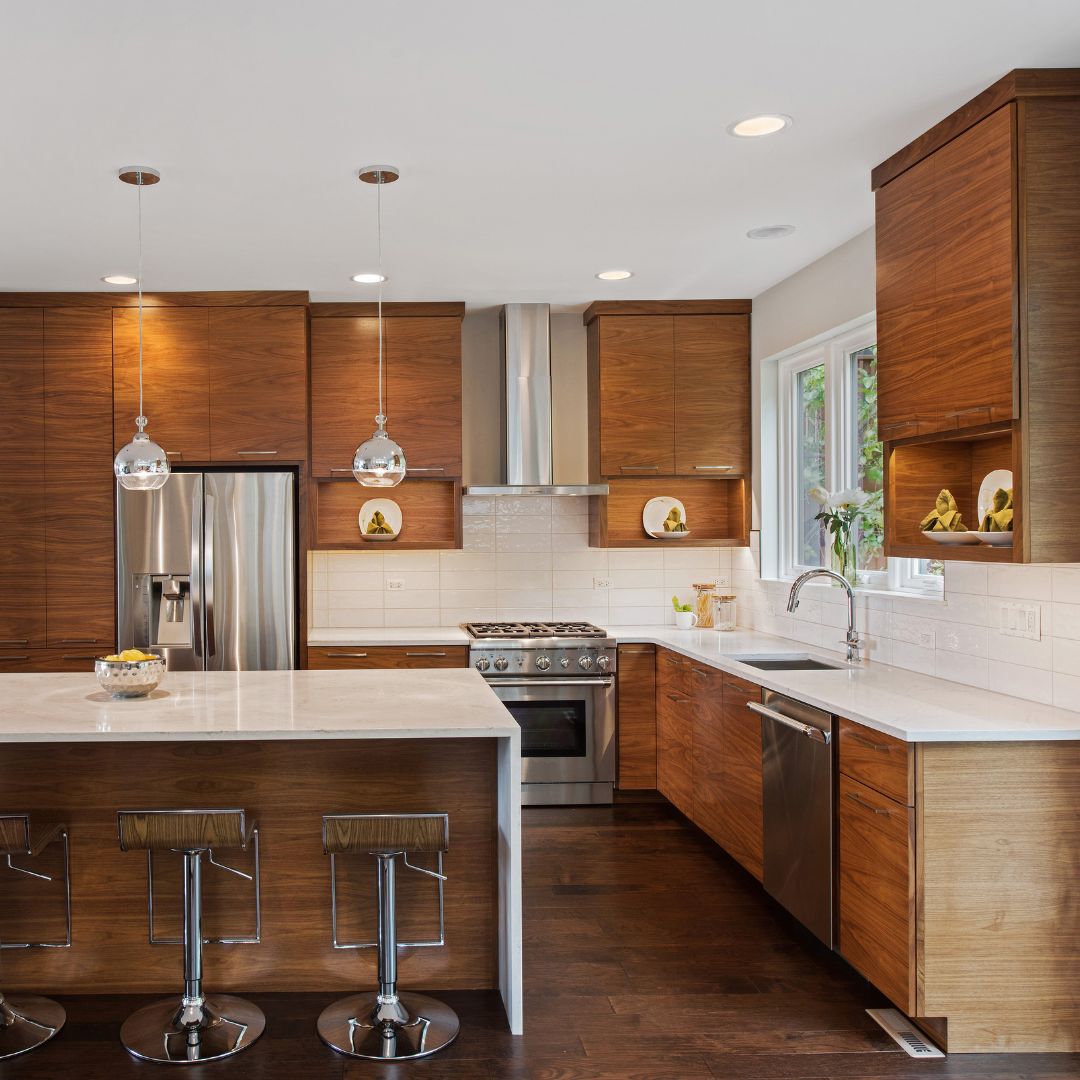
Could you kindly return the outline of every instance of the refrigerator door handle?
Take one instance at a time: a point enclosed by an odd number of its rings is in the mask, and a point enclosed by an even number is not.
[[[203,486],[201,477],[199,477],[194,493],[191,510],[190,571],[192,646],[197,670],[205,670],[204,645],[204,595],[200,570],[202,563],[202,549],[204,541]]]
[[[204,499],[203,587],[204,595],[206,652],[207,662],[216,652],[216,642],[214,600],[214,530],[216,521],[214,496],[206,492]],[[204,667],[209,670],[209,664],[205,663]]]

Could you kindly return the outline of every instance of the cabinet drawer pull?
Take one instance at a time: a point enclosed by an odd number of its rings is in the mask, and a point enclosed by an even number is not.
[[[328,653],[325,655],[329,658],[367,658],[368,654],[365,652],[340,652],[338,653]]]
[[[61,659],[65,661],[85,661],[96,660],[99,658],[94,655],[62,655]]]
[[[272,449],[270,450],[241,450],[237,451],[237,456],[273,456],[278,454],[278,449]]]
[[[665,657],[666,662],[670,665],[678,667],[682,665],[682,662],[680,660],[670,657]]]
[[[686,703],[690,700],[687,698],[681,697],[672,693],[668,693],[667,696],[670,700],[676,703]]]
[[[619,469],[623,472],[636,472],[659,471],[660,465],[643,465],[637,466],[621,465]]]
[[[407,473],[445,473],[445,467],[419,467],[407,466]]]
[[[351,474],[353,470],[349,467],[347,468],[337,467],[333,467],[328,470],[332,473],[347,473]]]
[[[891,751],[890,745],[877,743],[855,732],[849,732],[848,737],[852,740],[870,749],[887,753]]]
[[[887,809],[877,807],[861,797],[856,792],[848,792],[847,797],[861,806],[872,811],[875,815],[882,815],[887,817],[891,817],[891,812]]]
[[[447,655],[445,651],[417,652],[411,652],[407,651],[405,655],[408,657],[444,657]]]
[[[25,655],[19,656],[0,656],[0,663],[10,663],[23,661],[27,661],[29,657]]]
[[[172,451],[166,450],[167,457],[183,457],[183,451]]]
[[[64,645],[74,645],[95,644],[99,643],[99,639],[89,638],[79,639],[61,639],[57,644]]]
[[[0,646],[5,645],[24,645],[22,646],[28,645],[28,639],[0,639]]]
[[[692,667],[692,673],[700,677],[704,678],[708,678],[709,673],[702,669],[694,667]]]
[[[734,465],[695,465],[693,469],[701,471],[734,471]]]

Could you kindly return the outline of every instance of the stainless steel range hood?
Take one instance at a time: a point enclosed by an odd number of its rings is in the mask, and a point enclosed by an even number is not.
[[[560,485],[554,484],[552,444],[552,400],[550,338],[550,310],[548,304],[507,304],[500,313],[500,333],[502,357],[502,483],[495,485],[470,485],[464,490],[467,495],[566,496],[608,494],[607,484]]]

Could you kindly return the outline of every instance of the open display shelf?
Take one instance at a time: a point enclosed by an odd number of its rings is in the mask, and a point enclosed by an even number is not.
[[[925,559],[1005,563],[1023,562],[1020,478],[1022,474],[1019,458],[1019,428],[1008,423],[969,431],[886,444],[885,487],[886,552],[889,556]],[[968,530],[979,529],[978,493],[985,475],[999,469],[1010,469],[1014,477],[1014,538],[1012,547],[997,547],[984,544],[943,545],[928,538],[918,525],[933,508],[938,494],[944,487],[952,492]]]
[[[590,508],[590,545],[594,547],[719,546],[746,546],[749,541],[749,484],[744,478],[643,477],[639,478],[609,478],[609,495],[592,497]],[[642,522],[643,509],[649,500],[658,496],[668,496],[679,499],[685,507],[690,536],[683,540],[660,540],[646,535]]]

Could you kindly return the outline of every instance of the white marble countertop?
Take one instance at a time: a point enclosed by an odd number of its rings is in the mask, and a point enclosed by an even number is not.
[[[658,626],[617,627],[608,631],[620,644],[644,642],[662,645],[689,657],[910,742],[1080,740],[1080,713],[871,662],[825,671],[760,671],[730,658],[732,654],[779,652],[819,655],[837,663],[841,655],[805,647],[801,643],[748,630],[725,633],[708,630],[682,630]],[[432,628],[402,630],[320,630],[309,633],[309,644],[355,645],[404,644],[457,644],[469,639],[459,628]],[[424,635],[406,639],[403,634]]]
[[[0,742],[68,741],[158,741],[220,739],[387,739],[482,737],[509,738],[517,746],[519,727],[476,671],[464,669],[229,672],[168,672],[157,690],[147,699],[114,700],[98,688],[92,670],[84,674],[0,674]]]

